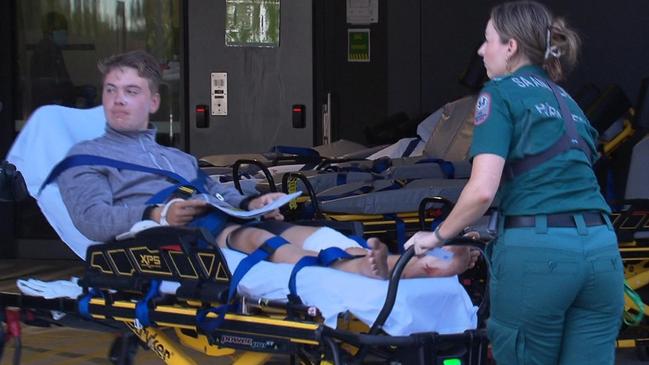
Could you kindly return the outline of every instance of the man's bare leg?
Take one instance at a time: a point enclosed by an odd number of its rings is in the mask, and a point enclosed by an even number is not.
[[[426,277],[443,277],[456,275],[461,273],[474,266],[476,261],[479,256],[479,252],[466,247],[460,247],[455,246],[443,248],[447,249],[453,253],[453,258],[449,260],[445,260],[434,256],[429,256],[413,257],[405,267],[402,276],[403,278]],[[388,266],[391,271],[400,256],[398,255],[388,255]]]
[[[365,276],[376,278],[386,278],[388,273],[387,262],[388,251],[386,246],[381,242],[376,239],[376,243],[368,244],[370,251],[360,246],[348,248],[344,250],[351,255],[356,256],[365,256],[350,260],[341,260],[332,266],[343,271],[359,273]],[[307,238],[317,231],[320,227],[301,226],[297,225],[285,230],[281,235],[290,242],[301,247],[302,247]]]
[[[387,247],[379,242],[370,246],[370,253],[361,247],[347,248],[347,252],[352,255],[364,255],[356,259],[344,260],[334,263],[332,267],[343,271],[355,273],[374,278],[385,278],[387,274]],[[228,226],[217,236],[217,244],[221,247],[226,247],[226,241],[232,248],[246,253],[250,253],[257,249],[262,243],[275,235],[262,229],[248,227],[235,231],[240,226]],[[280,235],[291,243],[282,245],[271,255],[270,261],[280,263],[294,263],[305,256],[317,256],[317,252],[305,250],[301,247],[305,239],[318,229],[317,227],[295,226]]]

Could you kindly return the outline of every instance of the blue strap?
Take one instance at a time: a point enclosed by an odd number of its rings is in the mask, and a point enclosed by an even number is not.
[[[310,170],[314,168],[322,160],[319,152],[311,148],[290,146],[274,146],[271,150],[271,152],[286,154],[297,155],[297,156],[306,158],[311,162],[304,164],[306,165],[299,170]]]
[[[289,242],[280,236],[273,236],[262,244],[259,248],[243,259],[241,261],[232,275],[228,292],[226,303],[220,306],[203,309],[197,312],[197,323],[198,327],[207,332],[211,332],[218,328],[224,321],[226,312],[231,308],[230,304],[235,295],[238,284],[250,269],[259,262],[268,258],[280,247]],[[211,319],[207,319],[208,313],[217,313],[217,318]]]
[[[409,157],[417,146],[421,140],[419,137],[418,137],[409,142],[409,143],[401,156],[402,157]]]
[[[343,185],[347,183],[347,174],[345,173],[337,173],[336,178],[336,185],[338,186]]]
[[[295,264],[291,272],[289,280],[289,295],[288,297],[291,302],[298,303],[302,303],[297,293],[296,282],[297,273],[305,267],[318,265],[328,267],[339,260],[344,259],[349,259],[355,257],[342,249],[337,247],[330,247],[320,251],[317,256],[304,256]]]
[[[437,163],[445,178],[450,179],[455,179],[455,170],[454,166],[452,162],[437,158],[433,158],[431,159],[425,159],[417,161],[416,164],[429,163]]]
[[[47,185],[52,182],[64,171],[72,167],[88,165],[100,165],[107,166],[119,169],[131,170],[149,173],[163,176],[175,182],[175,183],[193,187],[198,191],[202,193],[207,193],[203,186],[195,186],[183,177],[173,172],[125,162],[99,156],[80,154],[82,155],[72,155],[67,157],[55,166],[41,186],[39,192]]]
[[[289,289],[289,293],[288,298],[292,303],[302,303],[298,295],[297,296],[296,281],[297,273],[305,267],[310,266],[319,265],[320,261],[318,256],[305,256],[298,260],[295,264],[291,272],[288,285]]]
[[[385,171],[390,168],[392,164],[392,160],[390,158],[386,157],[381,157],[381,158],[374,160],[372,164],[371,172],[373,172],[379,174]]]
[[[397,245],[400,254],[404,254],[404,249],[403,245],[405,244],[406,240],[406,225],[404,221],[396,214],[386,214],[383,216],[387,219],[391,219],[395,221],[395,228]]]
[[[361,247],[368,249],[369,247],[366,240],[363,237],[354,235],[351,235],[347,237],[357,242]]]
[[[99,291],[95,290],[94,288],[90,288],[88,293],[77,300],[77,310],[81,316],[87,319],[92,319],[89,309],[89,305],[92,298],[96,297],[98,293],[99,294],[104,295]]]
[[[438,217],[434,219],[431,222],[430,228],[431,232],[436,230],[439,225],[444,221]]]
[[[204,228],[208,230],[213,237],[217,237],[218,235],[223,229],[228,221],[228,215],[225,213],[217,209],[214,209],[192,220],[187,226],[190,227]],[[199,248],[206,248],[210,246],[213,242],[207,242],[201,235],[197,242]]]
[[[153,196],[147,200],[146,205],[156,204],[161,204],[167,201],[176,191],[182,187],[188,187],[197,190],[196,186],[197,187],[206,187],[206,181],[207,175],[200,169],[196,172],[198,173],[198,177],[192,181],[191,181],[189,186],[184,184],[176,184],[161,190]]]
[[[195,186],[206,187],[207,182],[210,178],[209,177],[204,171],[199,168],[197,171],[197,175],[196,179],[192,181],[192,182]]]
[[[160,191],[147,200],[146,203],[148,205],[157,204],[161,204],[168,200],[168,198],[182,186],[184,185],[180,184],[175,184]]]
[[[325,249],[324,249],[319,252],[318,257],[320,264],[326,267],[330,266],[334,263],[342,259],[347,259],[354,258],[354,256],[348,253],[344,250],[338,247],[330,247]]]
[[[150,319],[149,306],[150,301],[159,294],[160,280],[155,279],[151,280],[149,289],[147,293],[143,299],[137,302],[135,309],[135,316],[142,326],[147,327],[151,327],[152,323]]]
[[[304,157],[308,157],[313,159],[319,161],[321,157],[319,153],[315,150],[311,148],[291,146],[285,146],[279,145],[271,148],[271,152],[286,154],[290,154],[299,156]]]

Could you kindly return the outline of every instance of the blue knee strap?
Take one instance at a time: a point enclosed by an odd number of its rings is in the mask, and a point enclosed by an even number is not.
[[[289,282],[289,293],[288,298],[291,303],[298,304],[302,303],[296,288],[296,281],[297,273],[305,267],[318,265],[328,267],[334,263],[342,259],[351,259],[356,257],[337,247],[330,247],[320,251],[317,256],[305,256],[298,261],[294,266],[290,275]]]
[[[202,309],[197,312],[197,326],[208,333],[213,331],[219,327],[224,322],[225,314],[231,307],[231,302],[234,297],[238,285],[241,280],[250,269],[259,262],[268,258],[280,247],[289,242],[280,236],[274,236],[267,240],[248,256],[242,259],[232,275],[228,292],[228,296],[225,303],[221,306]],[[207,319],[208,313],[213,313],[217,314],[217,318],[213,319]]]
[[[395,228],[397,245],[400,254],[403,254],[405,250],[403,246],[406,241],[406,225],[404,220],[399,217],[395,212],[391,214],[384,214],[384,218],[394,220],[395,224]]]

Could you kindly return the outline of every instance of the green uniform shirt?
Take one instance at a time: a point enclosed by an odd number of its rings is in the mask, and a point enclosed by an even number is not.
[[[557,100],[545,81],[549,79],[545,71],[536,66],[525,66],[510,75],[490,81],[483,89],[476,103],[474,136],[470,152],[471,158],[484,153],[496,154],[503,157],[507,162],[518,160],[525,156],[537,154],[551,147],[564,134],[564,125]],[[600,192],[597,180],[586,155],[578,149],[571,149],[510,180],[503,178],[497,196],[498,205],[503,215],[528,215],[590,210],[611,212]],[[561,89],[579,133],[593,152],[598,133],[590,124],[582,111],[570,96]]]

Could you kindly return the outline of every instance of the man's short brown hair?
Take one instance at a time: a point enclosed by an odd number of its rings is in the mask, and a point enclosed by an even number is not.
[[[139,76],[148,80],[149,86],[152,93],[156,93],[158,92],[161,79],[161,71],[160,66],[155,57],[143,50],[137,50],[111,56],[103,60],[98,63],[98,68],[102,75],[102,84],[108,73],[115,69],[127,67],[137,70]]]

